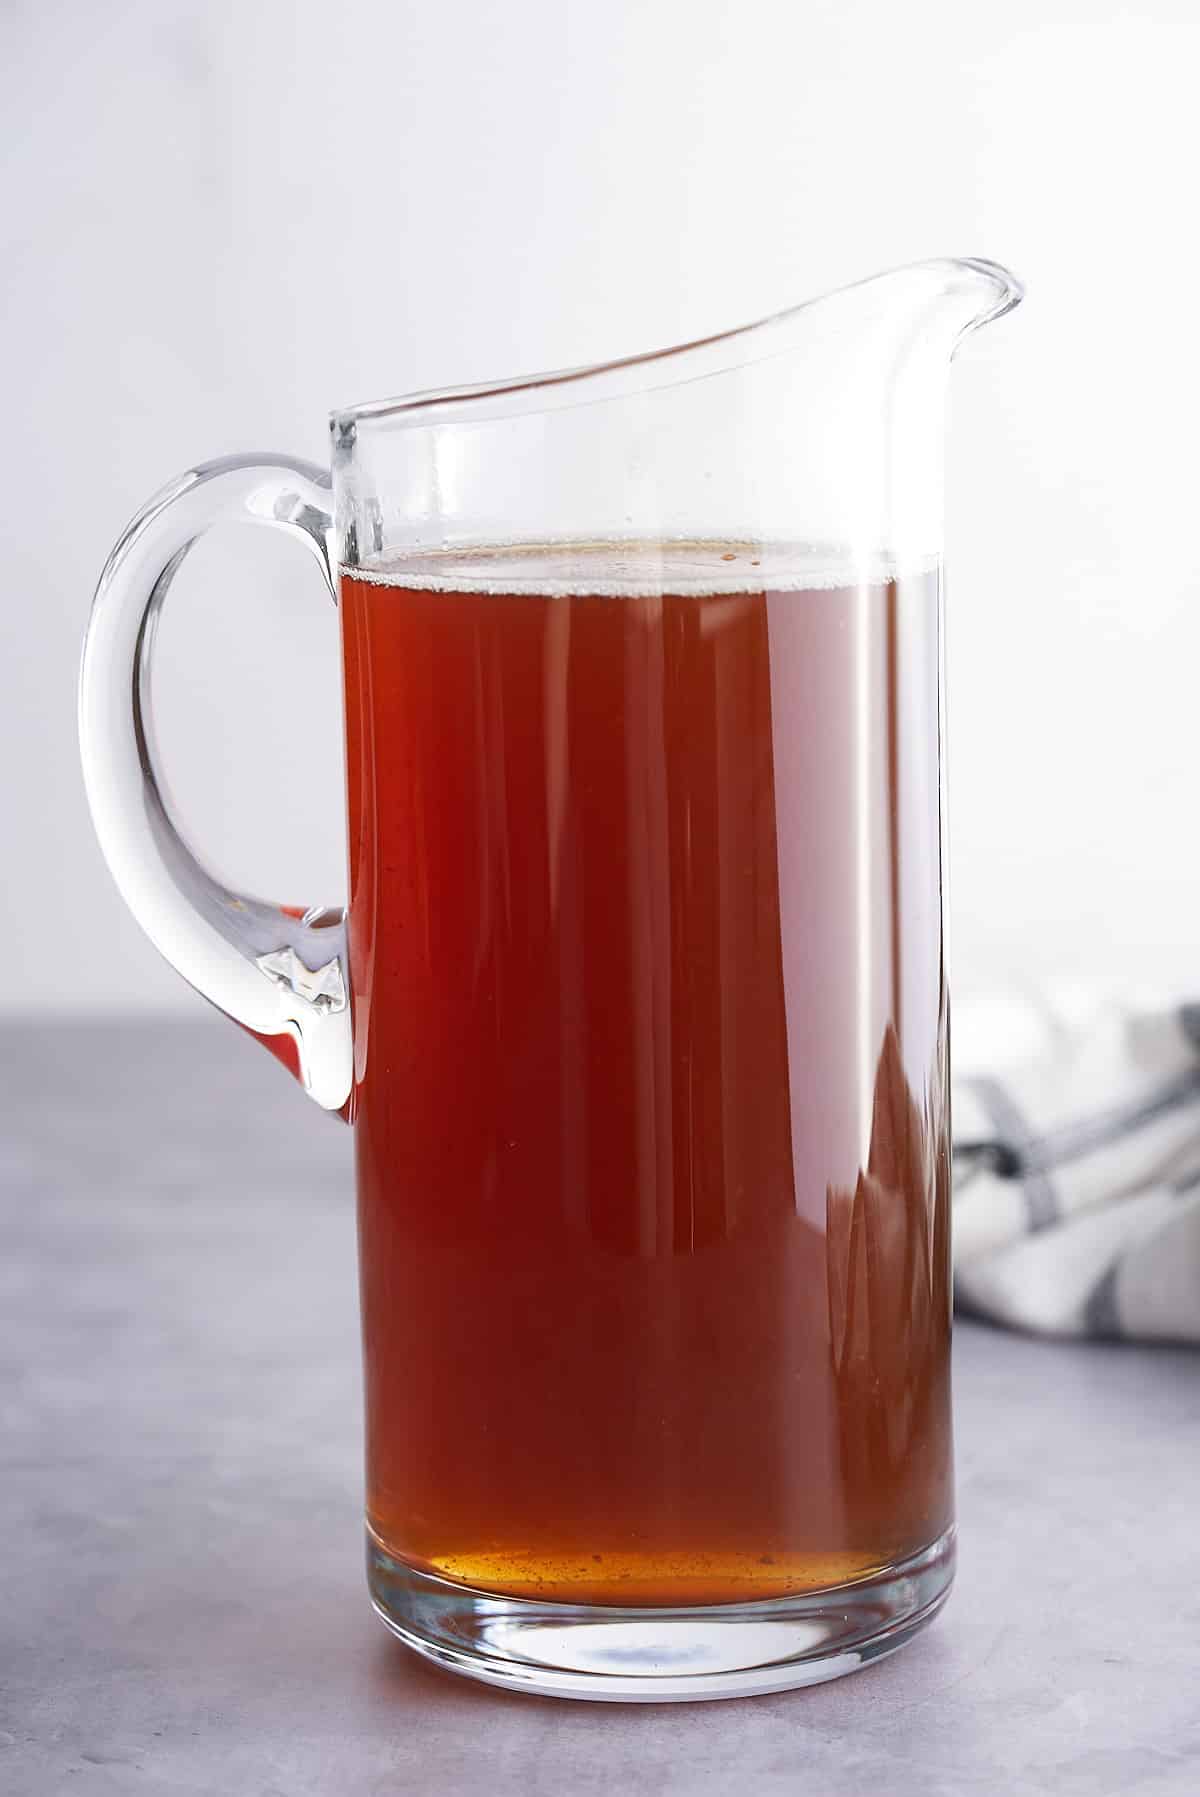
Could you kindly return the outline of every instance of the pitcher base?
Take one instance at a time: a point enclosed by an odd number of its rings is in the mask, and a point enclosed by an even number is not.
[[[423,1573],[388,1555],[369,1532],[367,1539],[368,1583],[375,1608],[387,1626],[410,1648],[437,1665],[484,1682],[537,1695],[619,1702],[697,1701],[776,1692],[840,1677],[900,1648],[931,1621],[946,1600],[955,1572],[953,1527],[920,1552],[860,1581],[783,1598],[740,1604],[669,1608],[625,1608],[541,1602],[493,1595]]]

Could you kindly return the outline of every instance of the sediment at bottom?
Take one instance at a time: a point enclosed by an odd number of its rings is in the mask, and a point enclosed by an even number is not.
[[[370,1532],[367,1538],[368,1581],[374,1606],[385,1623],[407,1646],[438,1665],[472,1678],[533,1694],[619,1702],[701,1700],[774,1692],[839,1677],[898,1649],[931,1621],[946,1600],[955,1572],[953,1527],[915,1555],[851,1583],[769,1600],[736,1604],[651,1608],[555,1603],[490,1594],[421,1572],[388,1554]]]

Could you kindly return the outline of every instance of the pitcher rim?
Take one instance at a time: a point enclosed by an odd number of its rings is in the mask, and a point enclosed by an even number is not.
[[[574,366],[473,383],[432,388],[338,408],[330,412],[330,429],[338,437],[360,425],[409,416],[419,423],[440,407],[472,407],[475,402],[495,401],[598,380],[745,340],[788,322],[830,300],[896,277],[920,272],[971,273],[992,284],[993,300],[965,327],[971,330],[1002,316],[1022,302],[1025,289],[1020,279],[1004,266],[989,259],[971,256],[922,259],[897,265],[823,291],[793,305],[769,312],[752,321],[655,349]],[[727,372],[744,364],[732,362],[708,373]],[[625,393],[651,390],[649,382],[646,388],[625,389]]]

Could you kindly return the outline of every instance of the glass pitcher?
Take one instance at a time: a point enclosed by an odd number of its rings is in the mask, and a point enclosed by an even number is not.
[[[184,978],[287,1063],[314,1099],[356,1129],[366,1401],[368,1578],[376,1610],[406,1644],[445,1667],[517,1689],[615,1700],[736,1696],[831,1678],[903,1645],[943,1604],[953,1575],[947,1005],[942,925],[941,518],[945,374],[958,341],[1020,299],[1014,278],[984,260],[944,260],[901,269],[711,339],[616,363],[357,406],[332,416],[332,475],[289,458],[235,457],[195,468],[162,492],[127,529],[100,579],[83,660],[80,725],[88,793],[103,852],[133,913]],[[230,519],[275,525],[311,550],[342,614],[349,838],[349,908],[279,906],[232,891],[203,865],[172,814],[160,777],[149,706],[155,623],[175,569],[200,533]]]

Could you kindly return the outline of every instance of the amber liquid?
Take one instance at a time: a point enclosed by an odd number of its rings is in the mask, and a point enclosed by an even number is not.
[[[600,1604],[667,1605],[764,1599],[859,1578],[932,1542],[951,1522],[946,1031],[941,941],[937,574],[881,571],[855,580],[813,554],[715,543],[504,550],[343,573],[357,1142],[367,1405],[369,1524],[387,1552],[421,1569],[494,1592]]]

